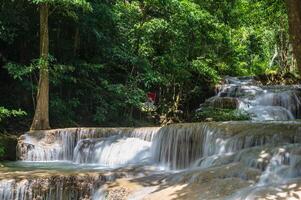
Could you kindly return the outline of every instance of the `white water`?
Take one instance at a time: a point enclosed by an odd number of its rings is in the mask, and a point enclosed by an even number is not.
[[[239,103],[238,108],[250,113],[254,121],[246,122],[226,122],[210,123],[176,124],[158,128],[80,128],[51,130],[41,133],[30,133],[23,135],[18,144],[19,158],[24,161],[39,162],[67,161],[74,165],[73,170],[79,166],[87,170],[92,165],[100,166],[104,169],[121,168],[131,166],[152,165],[156,167],[161,167],[168,172],[175,173],[179,170],[193,174],[192,183],[198,181],[197,174],[205,170],[209,173],[222,173],[218,170],[226,171],[239,162],[241,167],[228,174],[222,174],[221,176],[246,179],[245,167],[261,172],[256,183],[230,196],[230,200],[255,200],[258,194],[287,183],[301,177],[301,123],[295,122],[286,122],[300,116],[300,99],[297,87],[264,87],[259,85],[251,78],[240,79],[236,78],[228,78],[216,96],[221,98],[225,96],[237,98]],[[23,178],[18,179],[8,178],[0,181],[0,200],[29,200],[41,196],[46,200],[89,199],[86,195],[90,196],[94,199],[105,199],[105,189],[93,183],[93,179],[88,179],[89,185],[83,185],[83,180],[75,180],[71,178],[66,180],[54,179],[43,181],[35,178],[27,179]],[[145,194],[153,191],[153,187],[146,187],[137,193],[134,199],[141,199]],[[186,177],[182,174],[177,174],[178,180],[174,179],[175,182]],[[258,122],[267,120],[282,120],[277,122]],[[85,188],[86,192],[78,191],[80,187]],[[45,190],[42,194],[40,189],[42,185]]]
[[[24,151],[21,158],[37,161],[55,161],[50,159],[67,160],[82,167],[91,164],[99,165],[110,168],[132,165],[149,165],[162,166],[166,170],[187,170],[187,168],[194,168],[194,174],[200,170],[213,169],[235,163],[240,163],[244,166],[251,168],[262,170],[262,173],[258,181],[258,185],[245,189],[235,196],[234,200],[242,199],[259,188],[270,187],[271,183],[283,184],[286,179],[296,178],[301,175],[297,167],[300,160],[298,156],[301,151],[301,124],[296,122],[267,122],[263,123],[257,122],[219,122],[214,123],[177,124],[159,128],[153,128],[135,129],[105,129],[99,128],[84,130],[66,129],[50,131],[43,136],[31,134],[26,135],[19,144],[20,152]],[[0,195],[10,196],[9,191],[16,191],[11,195],[22,194],[25,190],[27,196],[33,185],[26,183],[17,183],[9,185],[3,185],[3,191],[0,190]],[[64,199],[55,187],[49,187],[53,189],[47,191],[48,198]],[[94,192],[94,199],[105,194],[97,187],[91,186]],[[243,179],[246,175],[242,168],[241,173],[238,169],[237,173]],[[64,194],[71,193],[66,187]],[[67,149],[69,153],[61,153]],[[198,181],[194,177],[191,182]],[[59,187],[65,188],[63,184]],[[6,200],[4,196],[0,198]]]
[[[80,183],[76,183],[71,181],[78,181],[70,179],[66,180],[48,180],[49,176],[44,178],[33,180],[22,179],[21,180],[9,179],[4,179],[0,181],[0,199],[3,200],[45,200],[60,200],[58,199],[67,200],[79,199],[82,200],[89,200],[84,197],[88,196],[93,195],[95,186],[91,183],[88,185],[80,185]],[[55,181],[55,183],[51,183],[51,181]]]
[[[0,199],[3,200],[10,200],[14,199],[14,193],[12,189],[14,187],[12,187],[14,183],[14,180],[2,180],[4,181],[0,181]]]
[[[168,169],[182,169],[196,165],[201,160],[204,165],[209,167],[209,163],[214,161],[215,157],[220,157],[227,156],[238,151],[255,146],[262,146],[270,143],[275,145],[283,143],[301,142],[301,127],[298,131],[298,125],[291,123],[284,123],[280,124],[272,123],[236,122],[229,122],[227,123],[207,123],[174,125],[161,128],[147,128],[140,130],[140,134],[134,131],[135,134],[129,134],[122,129],[117,130],[117,134],[113,134],[110,136],[96,135],[97,131],[105,132],[101,129],[94,129],[94,133],[91,138],[83,137],[78,137],[77,132],[73,130],[58,130],[54,133],[47,134],[42,138],[37,139],[35,136],[29,134],[24,136],[24,139],[19,151],[24,153],[20,157],[26,161],[68,161],[80,164],[96,164],[107,167],[112,168],[130,164],[150,164],[162,166]],[[51,142],[48,137],[53,138],[54,134],[56,139]],[[232,130],[240,133],[232,136]],[[144,137],[150,133],[151,137]],[[287,127],[290,131],[282,127]],[[73,139],[75,138],[85,138],[83,139]],[[47,145],[45,141],[48,141]]]
[[[256,82],[252,77],[240,78],[233,77],[229,77],[225,79],[225,84],[221,85],[220,89],[217,95],[219,98],[228,97],[237,98],[239,102],[238,108],[247,112],[251,114],[252,119],[260,121],[265,120],[277,120],[281,121],[286,120],[292,120],[296,118],[300,118],[301,110],[301,90],[300,86],[278,86],[280,85],[272,86],[263,86]]]
[[[47,132],[44,137],[40,138],[31,135],[30,133],[23,136],[23,143],[18,147],[21,154],[20,158],[25,161],[45,161],[72,161],[76,163],[97,164],[109,167],[115,167],[121,165],[139,163],[137,162],[148,161],[151,159],[150,150],[151,142],[155,134],[158,132],[159,128],[148,128],[126,129],[122,128],[118,129],[96,129],[66,129],[51,131]]]
[[[112,136],[105,139],[96,140],[98,139],[88,139],[80,140],[76,146],[74,152],[74,156],[73,161],[76,163],[87,163],[98,164],[103,166],[112,167],[116,167],[124,165],[133,164],[137,164],[145,162],[149,162],[151,158],[150,151],[151,142],[139,139],[140,138],[130,138],[124,137]]]

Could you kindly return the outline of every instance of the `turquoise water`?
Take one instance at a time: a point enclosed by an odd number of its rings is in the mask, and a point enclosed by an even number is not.
[[[77,164],[70,162],[66,161],[62,161],[42,162],[33,162],[19,161],[15,161],[13,162],[2,162],[1,164],[9,171],[20,171],[18,170],[26,171],[45,170],[49,170],[58,171],[56,170],[65,171],[93,171],[107,171],[112,170],[109,168],[104,166],[98,165]]]
[[[0,165],[2,165],[2,171],[11,172],[22,171],[26,172],[33,171],[33,172],[37,171],[70,172],[100,172],[98,173],[125,171],[145,171],[156,173],[160,173],[165,172],[163,173],[177,172],[176,170],[172,171],[160,166],[140,164],[141,165],[129,165],[110,168],[106,166],[102,166],[97,164],[77,164],[72,162],[64,161],[55,161],[39,162],[33,161],[35,162],[25,161],[7,161],[5,162],[1,162]]]

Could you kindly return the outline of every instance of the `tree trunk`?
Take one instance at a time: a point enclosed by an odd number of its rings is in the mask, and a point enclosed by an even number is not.
[[[77,27],[75,32],[74,39],[73,54],[74,57],[76,57],[80,44],[80,32],[78,27]]]
[[[292,43],[293,49],[293,53],[296,59],[297,65],[297,67],[299,71],[300,74],[301,72],[301,1],[299,0],[286,0],[287,9],[288,9],[289,28],[290,38]]]
[[[40,5],[40,68],[38,88],[37,97],[37,104],[33,121],[31,126],[31,130],[42,130],[50,128],[49,123],[49,79],[48,64],[49,42],[48,25],[48,21],[49,9],[48,4],[44,3]]]

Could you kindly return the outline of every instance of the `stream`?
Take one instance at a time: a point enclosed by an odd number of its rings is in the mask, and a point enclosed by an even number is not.
[[[192,199],[211,200],[254,200],[265,199],[274,200],[301,199],[301,120],[301,89],[299,85],[284,86],[280,85],[268,86],[262,86],[250,77],[227,77],[215,96],[206,101],[212,104],[222,104],[226,102],[234,102],[237,109],[248,113],[251,117],[250,121],[207,122],[174,124],[160,127],[126,128],[69,128],[30,132],[26,133],[19,138],[17,147],[18,162],[5,162],[0,169],[0,200],[121,200],[125,199],[134,200],[179,199],[188,200]]]

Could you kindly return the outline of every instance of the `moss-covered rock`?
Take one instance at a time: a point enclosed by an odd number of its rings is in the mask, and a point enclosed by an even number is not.
[[[239,105],[239,100],[237,98],[229,97],[222,97],[216,96],[207,100],[204,105],[208,107],[211,107],[223,109],[236,109]]]
[[[197,111],[194,117],[194,121],[233,121],[250,120],[251,118],[249,114],[243,111],[235,109],[226,109],[210,107],[203,107]]]

